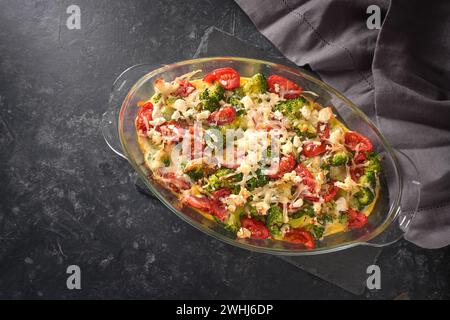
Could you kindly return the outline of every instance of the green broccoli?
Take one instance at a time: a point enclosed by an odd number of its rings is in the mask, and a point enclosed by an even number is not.
[[[200,166],[196,167],[195,167],[186,172],[186,173],[193,181],[197,181],[203,178],[204,176],[204,171],[202,167]]]
[[[324,233],[325,227],[321,225],[316,225],[310,224],[306,226],[305,229],[310,232],[314,239],[318,240],[322,238]]]
[[[165,154],[165,155],[161,157],[161,161],[164,165],[166,167],[170,166],[171,160],[170,161],[170,156],[167,154]]]
[[[257,73],[251,78],[243,85],[243,91],[245,95],[254,94],[265,93],[267,90],[267,82],[265,76],[261,73]]]
[[[358,207],[359,210],[361,210],[368,205],[373,202],[374,198],[374,194],[373,193],[369,188],[363,187],[355,194],[356,203]]]
[[[267,213],[266,220],[266,225],[272,235],[279,235],[281,234],[280,229],[282,227],[283,223],[283,213],[281,208],[276,204],[275,204],[270,207],[270,208]]]
[[[230,213],[226,219],[222,222],[221,220],[221,223],[225,229],[235,234],[237,233],[241,225],[240,220],[244,207],[240,206],[242,207],[237,207],[235,211]]]
[[[247,114],[244,106],[240,101],[241,98],[238,96],[234,95],[232,96],[231,96],[228,102],[229,103],[233,106],[236,111],[236,115],[239,116]]]
[[[172,116],[175,111],[176,110],[172,107],[168,105],[166,106],[164,106],[161,111],[164,118],[168,121],[170,120]]]
[[[257,169],[255,173],[256,173],[256,177],[253,177],[247,181],[246,186],[246,188],[250,191],[252,191],[256,188],[261,187],[267,184],[270,180],[268,176],[266,175],[262,175],[261,170],[262,169]]]
[[[239,192],[240,186],[235,184],[240,181],[241,181],[243,177],[242,173],[237,174],[226,178],[220,178],[235,172],[235,170],[227,168],[220,168],[214,174],[209,175],[208,180],[208,184],[207,191],[214,191],[222,188],[226,188],[230,189],[234,193]]]
[[[347,153],[343,151],[335,153],[331,159],[330,163],[332,166],[336,166],[345,165],[348,161],[349,158],[348,157]]]
[[[378,155],[374,153],[370,153],[367,157],[369,163],[368,164],[365,168],[364,173],[364,175],[360,177],[359,183],[364,186],[369,186],[375,189],[377,181],[377,177],[381,170],[381,161],[379,155]]]
[[[201,104],[202,110],[207,110],[211,112],[212,112],[220,108],[220,104],[219,103],[220,101],[225,99],[225,89],[217,83],[207,88],[200,94]]]
[[[315,213],[312,205],[305,204],[300,210],[292,214],[291,217],[292,219],[296,219],[306,215],[310,217],[314,217],[315,215]]]
[[[153,95],[151,98],[151,102],[154,103],[158,103],[160,100],[162,96],[161,93],[160,93]]]
[[[311,139],[316,137],[317,135],[317,131],[315,127],[309,122],[304,120],[296,120],[300,123],[294,128],[295,133],[299,136],[302,137],[310,138]]]
[[[281,102],[276,105],[274,109],[275,111],[279,111],[289,118],[293,120],[299,119],[301,117],[301,113],[300,111],[303,106],[307,103],[306,99],[302,97],[298,97],[298,98],[288,100]]]

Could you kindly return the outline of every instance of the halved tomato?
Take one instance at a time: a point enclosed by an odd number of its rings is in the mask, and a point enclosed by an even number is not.
[[[236,113],[235,109],[231,106],[227,106],[229,107],[223,107],[216,111],[212,112],[208,118],[208,122],[211,124],[220,125],[224,125],[228,124],[232,122],[236,119]]]
[[[214,191],[211,195],[212,198],[217,200],[223,197],[225,197],[231,194],[231,191],[228,189],[224,188],[222,189],[221,189]]]
[[[221,68],[217,69],[206,75],[202,80],[209,83],[218,82],[225,90],[231,90],[240,86],[240,75],[235,69],[228,67],[224,67],[226,68]]]
[[[177,96],[186,97],[190,94],[195,90],[195,86],[190,82],[185,80],[179,80],[178,83],[179,83],[179,87],[172,93],[173,96]]]
[[[354,131],[349,131],[344,134],[345,144],[346,148],[351,151],[366,152],[370,152],[373,150],[373,146],[370,140],[366,137]]]
[[[302,178],[302,183],[307,186],[309,191],[312,192],[314,192],[315,188],[315,180],[313,176],[309,170],[301,163],[299,163],[296,168],[295,170],[298,177]]]
[[[205,196],[200,196],[188,195],[182,200],[187,204],[195,208],[200,210],[211,214],[217,217],[223,221],[226,217],[228,215],[228,211],[224,208],[223,204],[216,200],[211,199]]]
[[[244,217],[241,221],[241,226],[246,229],[248,229],[251,233],[251,238],[263,239],[268,238],[270,233],[268,229],[265,224],[261,221],[252,218]]]
[[[278,94],[286,99],[292,99],[298,97],[302,93],[302,89],[296,84],[292,81],[281,76],[277,75],[272,75],[267,78],[268,91],[274,93]]]
[[[152,112],[153,114],[153,104],[150,102],[145,102],[139,110],[135,121],[135,125],[138,130],[138,131],[142,131],[145,134],[152,126],[147,122],[153,120]]]
[[[307,143],[303,144],[302,153],[304,155],[307,157],[313,157],[321,154],[326,152],[326,144],[324,143],[317,144],[313,142],[305,142]]]
[[[186,180],[180,177],[177,177],[174,172],[170,172],[162,175],[162,176],[166,181],[169,186],[176,191],[182,190],[186,190],[191,188],[191,183]]]
[[[360,228],[367,224],[368,220],[368,218],[362,213],[356,210],[349,208],[348,211],[348,227],[353,229],[357,228]]]
[[[284,240],[295,243],[302,244],[308,249],[311,249],[315,247],[315,243],[311,233],[301,228],[293,228],[287,232],[284,237]]]
[[[325,202],[329,202],[329,201],[333,200],[337,193],[338,193],[339,189],[338,187],[334,185],[334,181],[331,180],[325,187],[326,189],[323,191],[322,196]]]
[[[365,168],[363,167],[350,166],[350,174],[352,179],[356,182],[358,182],[360,177],[364,175],[365,171]],[[355,165],[359,165],[364,163],[365,162],[367,158],[365,154],[363,153],[359,153],[354,156],[353,161]]]
[[[281,158],[278,166],[278,170],[276,173],[267,175],[272,179],[277,179],[281,178],[284,174],[292,171],[295,167],[295,161],[294,156],[291,154]]]
[[[328,123],[318,123],[317,128],[318,135],[320,139],[321,140],[325,140],[329,139],[330,135],[330,127]]]

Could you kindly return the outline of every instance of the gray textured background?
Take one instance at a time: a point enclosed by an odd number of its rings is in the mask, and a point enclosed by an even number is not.
[[[19,1],[1,0],[0,8],[0,298],[313,298],[359,298],[271,256],[251,253],[218,242],[195,230],[170,213],[159,203],[136,192],[133,185],[134,179],[130,166],[108,150],[98,129],[101,113],[105,110],[110,86],[115,77],[126,67],[140,62],[161,63],[190,58],[207,45],[207,32],[214,26],[274,55],[279,54],[268,41],[261,36],[243,12],[231,1]],[[450,298],[450,249],[424,250],[404,241],[384,250],[379,262],[382,270],[382,290],[364,293],[364,298]],[[70,264],[78,264],[82,270],[82,291],[68,291],[65,286],[65,269]],[[81,6],[82,30],[68,30],[65,25],[67,6],[73,2]]]

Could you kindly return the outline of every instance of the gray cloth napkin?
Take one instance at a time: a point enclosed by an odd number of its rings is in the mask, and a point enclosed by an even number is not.
[[[398,0],[385,1],[377,0],[342,1],[334,0],[235,0],[261,32],[289,59],[299,66],[307,64],[325,81],[340,91],[358,105],[372,119],[394,147],[403,151],[413,159],[420,171],[422,187],[419,211],[404,238],[424,248],[438,248],[450,244],[450,39],[450,6],[447,0],[437,0],[430,2],[415,0],[404,1]],[[384,19],[381,30],[369,30],[365,22],[369,16],[366,11],[370,5],[379,5]]]

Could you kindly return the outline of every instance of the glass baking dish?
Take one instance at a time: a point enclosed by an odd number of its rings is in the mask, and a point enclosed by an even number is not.
[[[161,66],[142,64],[128,68],[114,81],[109,102],[109,108],[103,115],[101,129],[106,142],[113,151],[128,161],[151,192],[173,213],[199,230],[220,240],[235,246],[253,251],[282,255],[308,255],[332,252],[360,245],[379,246],[389,245],[402,237],[407,230],[416,213],[420,197],[420,178],[414,163],[403,153],[392,149],[390,145],[366,115],[348,99],[334,89],[303,70],[295,69],[267,61],[236,57],[213,57],[188,60]],[[233,67],[243,76],[251,76],[258,72],[281,75],[294,81],[306,91],[318,93],[317,102],[324,106],[332,106],[339,119],[351,129],[359,131],[371,139],[375,151],[382,155],[381,193],[373,211],[369,217],[369,223],[363,228],[330,235],[317,242],[315,249],[305,249],[303,245],[266,239],[237,239],[235,235],[191,208],[181,205],[176,196],[153,180],[150,171],[145,167],[142,154],[138,145],[134,121],[138,110],[137,103],[153,95],[153,83],[155,79],[162,78],[169,81],[180,75],[196,70],[201,69],[200,77],[219,67]]]

